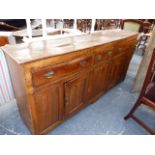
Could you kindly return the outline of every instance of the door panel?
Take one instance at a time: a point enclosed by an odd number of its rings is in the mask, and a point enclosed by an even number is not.
[[[113,58],[111,62],[109,62],[109,66],[108,69],[109,67],[108,78],[108,85],[107,89],[109,89],[116,85],[116,84],[120,82],[125,78],[127,70],[128,64],[129,66],[128,60],[129,62],[129,58],[127,54],[128,53],[122,53],[122,54],[118,56]]]
[[[100,94],[100,93],[105,91],[106,90],[107,82],[107,78],[106,74],[107,74],[108,65],[107,63],[103,63],[99,65],[96,65],[94,69],[91,73],[90,75],[88,87],[87,92],[88,90],[87,96],[87,100],[89,101],[95,97],[96,96]]]
[[[66,116],[69,116],[73,114],[77,111],[85,104],[85,100],[86,92],[87,82],[88,80],[86,75],[83,75],[79,76],[65,83],[65,112]]]
[[[112,58],[111,59],[111,60],[95,66],[93,71],[91,71],[91,73],[89,77],[88,87],[87,92],[87,100],[88,102],[94,99],[99,95],[104,92],[113,87],[118,83],[120,82],[125,78],[127,70],[129,63],[130,57],[131,59],[131,54],[128,52],[124,52],[119,55]]]
[[[63,89],[63,84],[59,83],[51,85],[49,87],[43,88],[35,92],[38,92],[36,93],[35,94],[35,100],[36,102],[35,109],[37,120],[37,128],[38,128],[40,132],[52,125],[53,125],[61,120],[62,120],[63,116],[63,100],[64,96]]]

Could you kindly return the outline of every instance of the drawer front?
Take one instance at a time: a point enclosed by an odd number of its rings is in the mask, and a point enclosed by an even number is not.
[[[113,57],[113,53],[114,49],[112,45],[107,45],[109,46],[99,46],[94,49],[94,63],[96,64],[100,63],[104,61],[106,61]]]
[[[117,40],[114,44],[115,51],[114,49],[114,56],[126,51],[130,49],[134,49],[133,48],[136,44],[136,39],[131,38],[127,38],[129,39],[126,39],[118,41]]]
[[[88,69],[92,64],[92,56],[87,56],[89,57],[83,57],[77,58],[68,62],[66,62],[50,66],[46,67],[43,68],[35,71],[32,71],[32,75],[33,85],[35,86],[39,86],[48,83],[52,81],[57,80],[60,78],[72,73],[82,71],[80,70]]]

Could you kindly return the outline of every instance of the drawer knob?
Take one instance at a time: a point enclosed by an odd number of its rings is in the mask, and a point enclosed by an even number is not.
[[[86,65],[86,61],[82,60],[84,61],[80,61],[80,66],[84,67]]]
[[[118,49],[121,53],[122,49],[122,48],[118,48]]]
[[[97,61],[99,61],[103,58],[102,57],[101,55],[97,55],[96,58]]]
[[[109,55],[111,58],[112,54],[112,51],[109,51],[108,53],[108,57]]]
[[[49,72],[43,75],[43,77],[49,79],[53,77],[54,76],[54,72],[52,71]]]

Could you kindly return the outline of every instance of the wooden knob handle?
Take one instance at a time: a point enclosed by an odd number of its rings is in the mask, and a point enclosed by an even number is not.
[[[108,57],[109,55],[111,58],[112,54],[112,51],[109,51],[108,53]]]
[[[84,60],[79,62],[81,63],[80,64],[82,67],[86,65],[86,61]]]
[[[103,58],[102,57],[101,55],[97,55],[96,58],[97,61],[99,61]]]

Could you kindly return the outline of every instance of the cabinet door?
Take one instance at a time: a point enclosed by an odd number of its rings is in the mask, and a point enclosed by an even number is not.
[[[88,90],[87,94],[87,98],[88,102],[95,97],[101,93],[102,93],[106,90],[107,84],[107,75],[108,69],[108,65],[106,62],[95,66],[93,71],[92,71],[90,75],[88,87],[87,92]]]
[[[65,111],[66,117],[71,115],[75,113],[83,107],[85,103],[86,90],[87,84],[88,78],[87,80],[87,75],[83,75],[83,74],[79,76],[78,76],[75,78],[65,83]]]
[[[64,92],[63,87],[63,83],[58,83],[50,85],[47,87],[45,87],[38,90],[36,90],[35,95],[35,110],[37,122],[36,123],[36,127],[38,130],[38,132],[42,132],[42,131],[50,126],[55,125],[61,120],[62,120],[63,116],[64,108],[64,97],[63,97]]]
[[[129,61],[126,56],[126,53],[124,53],[120,55],[113,58],[109,63],[108,70],[107,75],[108,73],[108,78],[107,78],[108,80],[107,89],[110,89],[111,88],[124,79],[126,74],[128,61]]]

